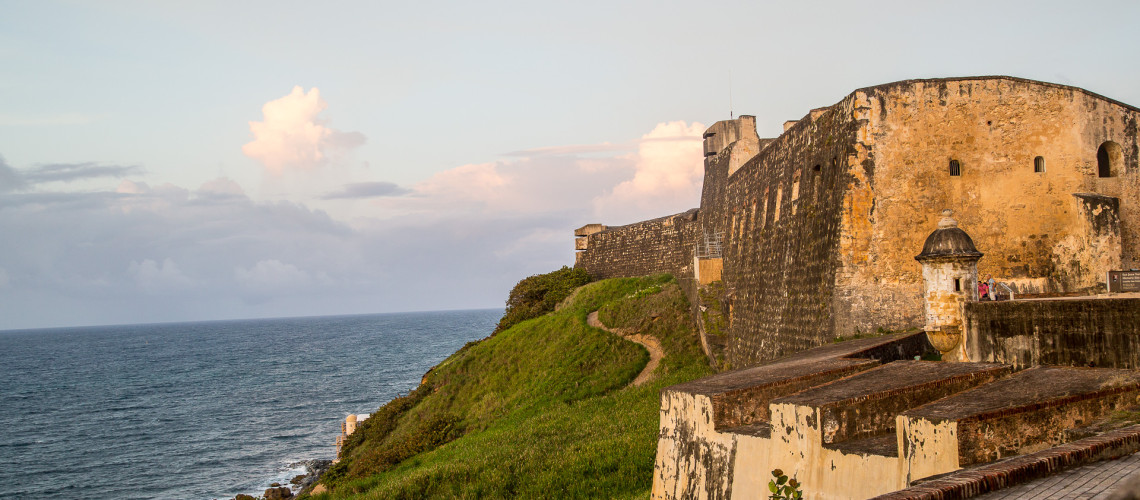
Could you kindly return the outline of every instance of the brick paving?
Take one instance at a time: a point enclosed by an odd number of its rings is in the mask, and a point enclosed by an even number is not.
[[[1115,460],[1099,462],[1075,468],[1009,488],[985,494],[974,498],[981,500],[1079,499],[1099,499],[1106,498],[1127,478],[1133,474],[1140,473],[1140,452]]]
[[[909,488],[879,496],[877,500],[954,500],[970,498],[1005,499],[1010,498],[1106,498],[1110,492],[1109,488],[1115,486],[1132,473],[1140,470],[1140,425],[1134,425],[1037,452],[1013,457],[989,464],[961,470],[917,484]],[[1044,489],[1028,493],[1023,496],[1006,496],[1024,485],[1042,484]],[[1067,482],[1056,475],[1083,470]],[[1072,485],[1073,491],[1065,490]],[[989,494],[998,496],[982,497]]]

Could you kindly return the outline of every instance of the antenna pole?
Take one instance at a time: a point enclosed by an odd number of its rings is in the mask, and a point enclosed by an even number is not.
[[[729,80],[728,84],[729,88],[730,120],[734,118],[733,110],[732,93],[732,78],[731,69],[729,69]]]

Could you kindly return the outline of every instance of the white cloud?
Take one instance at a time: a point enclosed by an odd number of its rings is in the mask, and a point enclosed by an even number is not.
[[[150,189],[146,182],[135,182],[125,178],[119,185],[116,190],[117,193],[124,194],[142,194],[148,192]]]
[[[636,147],[635,151],[609,144],[542,148],[513,153],[518,158],[485,163],[464,165],[440,172],[414,186],[407,196],[373,201],[387,215],[418,214],[429,217],[460,217],[478,215],[486,218],[549,214],[581,220],[573,223],[601,222],[616,225],[683,211],[698,206],[703,173],[701,139],[705,125],[675,121],[659,124],[632,144]],[[597,156],[602,150],[626,154]],[[530,152],[538,152],[532,156],[522,156]]]
[[[259,293],[280,293],[293,289],[297,289],[309,285],[310,281],[309,274],[299,269],[295,266],[275,259],[258,261],[255,265],[248,269],[240,267],[235,268],[235,280],[249,290]]]
[[[500,163],[465,164],[464,165],[437,173],[430,178],[418,184],[415,188],[416,193],[423,196],[454,200],[465,200],[492,201],[502,199],[514,180],[510,175],[503,172]]]
[[[205,182],[199,188],[197,192],[198,196],[217,197],[239,197],[244,198],[246,195],[242,187],[234,181],[225,177],[221,177],[216,179]]]
[[[327,164],[338,156],[364,143],[365,137],[357,132],[341,132],[325,126],[326,121],[317,117],[328,106],[320,96],[319,89],[315,87],[306,93],[300,86],[295,86],[289,95],[266,103],[262,108],[264,121],[248,123],[255,139],[241,147],[244,154],[262,163],[271,173],[281,174],[288,169],[311,169]]]
[[[700,123],[685,124],[682,120],[658,124],[651,132],[643,136],[634,159],[635,172],[632,178],[622,182],[606,193],[593,200],[595,212],[620,219],[640,218],[665,215],[695,207],[699,202],[700,192],[703,179],[703,160],[701,142],[702,135],[706,127]]]
[[[132,277],[137,287],[148,292],[168,292],[180,290],[187,288],[193,284],[192,280],[184,275],[172,259],[166,257],[161,265],[150,259],[146,259],[141,262],[132,261],[128,268],[128,275]]]
[[[692,155],[700,171],[700,125],[659,124],[627,150],[604,154],[582,146],[558,151],[460,166],[434,175],[397,196],[380,196],[403,191],[376,179],[314,187],[315,196],[302,203],[259,198],[251,200],[230,178],[213,179],[192,190],[164,183],[119,180],[116,191],[0,193],[0,234],[21,234],[21,245],[0,245],[0,263],[14,275],[6,288],[0,288],[0,328],[10,327],[330,314],[498,306],[517,279],[574,263],[572,229],[593,221],[614,225],[686,210],[699,204],[699,182],[676,156]],[[649,187],[690,194],[660,206],[654,205]],[[269,181],[290,181],[314,177],[337,177],[326,170],[275,177]],[[310,205],[325,203],[346,208],[351,218],[337,218]],[[356,200],[321,201],[330,194],[358,196]],[[594,199],[610,202],[597,207]]]

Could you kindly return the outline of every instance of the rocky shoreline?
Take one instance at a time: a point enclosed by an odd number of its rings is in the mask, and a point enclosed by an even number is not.
[[[305,466],[306,474],[298,475],[291,479],[289,485],[274,483],[260,496],[254,496],[246,494],[238,494],[230,500],[281,500],[292,499],[298,494],[316,483],[332,464],[332,460],[320,459],[313,459],[289,464],[290,468]]]

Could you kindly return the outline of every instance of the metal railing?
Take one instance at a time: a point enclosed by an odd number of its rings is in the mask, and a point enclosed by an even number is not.
[[[723,232],[710,233],[705,231],[703,241],[696,243],[694,251],[697,258],[722,258],[722,248]]]

